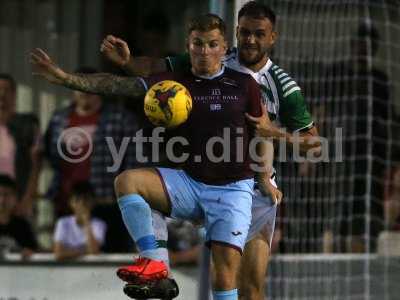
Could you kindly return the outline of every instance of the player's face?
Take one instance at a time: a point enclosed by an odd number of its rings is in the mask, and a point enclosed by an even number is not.
[[[218,72],[221,68],[221,63],[222,59],[226,52],[227,48],[226,42],[224,38],[219,29],[213,29],[213,30],[205,32],[193,30],[190,34],[188,40],[188,49],[191,59],[192,69],[195,75],[200,75],[207,76],[212,75]]]
[[[0,119],[7,116],[12,113],[15,109],[15,91],[13,91],[12,87],[9,81],[7,80],[0,79]]]
[[[244,65],[248,67],[259,64],[263,65],[267,62],[269,54],[276,40],[276,33],[270,20],[267,18],[258,19],[246,16],[242,16],[239,20],[236,33],[240,62]]]

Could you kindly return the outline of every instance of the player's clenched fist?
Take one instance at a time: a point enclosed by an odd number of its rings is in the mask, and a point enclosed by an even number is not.
[[[32,66],[33,70],[32,75],[38,75],[43,77],[50,82],[58,84],[61,84],[67,75],[64,71],[57,66],[47,54],[46,52],[39,48],[36,48],[30,52],[30,62]]]
[[[116,37],[112,35],[109,35],[105,38],[104,38],[100,48],[100,50],[106,57],[108,59],[120,67],[124,67],[129,62],[130,58],[130,51],[128,46],[126,42],[121,39]]]

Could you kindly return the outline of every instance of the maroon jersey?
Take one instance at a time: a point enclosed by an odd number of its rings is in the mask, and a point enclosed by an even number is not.
[[[190,92],[193,102],[192,110],[188,119],[178,130],[182,136],[186,138],[188,145],[184,150],[189,156],[183,168],[193,179],[204,183],[214,185],[221,185],[244,179],[253,177],[254,173],[250,167],[251,159],[249,149],[249,144],[253,134],[252,128],[247,124],[245,116],[246,112],[253,116],[261,116],[261,97],[258,84],[250,75],[241,73],[225,67],[221,73],[210,79],[205,79],[189,73],[168,72],[155,75],[148,78],[143,78],[148,88],[161,80],[174,80],[184,85]]]

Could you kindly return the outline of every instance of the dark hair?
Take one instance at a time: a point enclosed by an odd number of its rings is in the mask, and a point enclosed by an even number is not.
[[[16,91],[16,82],[14,78],[9,74],[5,73],[0,73],[0,80],[5,80],[9,82],[13,91]]]
[[[219,30],[224,37],[225,37],[226,31],[226,27],[225,23],[219,16],[214,14],[208,13],[209,14],[202,15],[193,19],[189,24],[188,30],[188,34],[195,30],[203,32],[207,32],[215,29],[219,29]]]
[[[9,176],[4,174],[0,174],[0,186],[12,189],[15,193],[17,190],[17,186],[15,180],[14,180]]]
[[[74,197],[82,199],[91,203],[92,202],[93,202],[95,196],[92,185],[87,181],[81,181],[83,182],[79,182],[73,185],[71,192],[71,196]]]
[[[238,16],[238,21],[242,16],[246,16],[258,19],[266,18],[269,19],[273,26],[275,26],[276,20],[276,15],[272,9],[268,6],[264,4],[256,2],[257,1],[249,1],[243,5],[239,11]]]

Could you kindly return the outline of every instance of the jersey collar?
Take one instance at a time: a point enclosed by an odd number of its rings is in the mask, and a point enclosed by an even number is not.
[[[211,80],[220,76],[224,73],[225,69],[225,66],[223,65],[221,65],[221,70],[216,73],[210,76],[206,76],[196,75],[194,76],[204,79]]]

